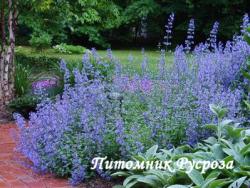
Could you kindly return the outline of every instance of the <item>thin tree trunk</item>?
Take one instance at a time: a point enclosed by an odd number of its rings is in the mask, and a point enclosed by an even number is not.
[[[5,109],[7,104],[13,99],[14,95],[14,59],[15,39],[15,30],[14,32],[16,22],[17,14],[16,8],[12,1],[13,0],[8,0],[8,25],[9,37],[8,46],[5,45],[1,51],[0,60],[0,82],[1,80],[0,87],[0,111],[6,110]],[[2,0],[3,3],[4,0]]]
[[[0,58],[0,112],[1,114],[1,110],[4,105],[3,89],[3,75],[4,63],[3,61],[4,57],[5,41],[6,41],[5,34],[5,20],[4,16],[5,4],[5,0],[1,0],[1,20],[0,18],[1,22],[1,41]]]
[[[1,3],[1,50],[3,50],[3,46],[4,48],[6,42],[5,29],[5,20],[4,15],[5,17],[4,13],[5,7],[5,0],[2,0]]]

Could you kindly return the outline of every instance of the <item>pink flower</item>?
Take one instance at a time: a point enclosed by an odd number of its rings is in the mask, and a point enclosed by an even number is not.
[[[151,80],[147,78],[143,78],[140,82],[140,87],[141,91],[146,92],[144,93],[148,93],[152,91],[153,85],[152,81]]]
[[[57,85],[57,80],[55,79],[49,79],[45,80],[40,80],[33,83],[32,86],[33,89],[45,89],[53,87]]]

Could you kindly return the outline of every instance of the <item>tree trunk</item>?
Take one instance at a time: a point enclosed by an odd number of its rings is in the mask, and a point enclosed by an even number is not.
[[[13,3],[12,0],[8,0],[8,29],[9,35],[8,42],[4,36],[1,40],[6,40],[8,43],[8,47],[5,43],[5,41],[2,41],[2,47],[0,55],[0,113],[2,112],[3,113],[6,109],[6,105],[13,99],[14,95],[14,59],[15,39],[15,30],[14,32],[17,16],[16,7]],[[2,28],[4,28],[3,23],[5,25],[3,17],[2,20],[1,24]],[[5,1],[6,0],[2,0],[2,6],[3,4],[4,6],[3,1]],[[2,30],[2,36],[5,31]]]
[[[5,19],[4,15],[5,5],[5,0],[2,0],[1,3],[1,51],[5,45],[6,40],[5,36],[6,38],[5,33]]]

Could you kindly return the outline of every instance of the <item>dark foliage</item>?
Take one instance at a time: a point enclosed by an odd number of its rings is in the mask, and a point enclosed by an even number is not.
[[[196,33],[195,42],[197,43],[206,39],[212,27],[214,21],[217,20],[220,24],[219,38],[224,41],[228,40],[238,31],[244,13],[250,13],[250,1],[246,0],[233,1],[223,0],[208,0],[204,1],[190,0],[181,0],[177,1],[171,0],[136,0],[130,1],[112,0],[108,5],[101,1],[95,1],[81,4],[70,2],[63,0],[62,4],[50,3],[44,8],[45,5],[41,5],[42,9],[38,4],[34,9],[31,17],[29,12],[23,13],[20,19],[19,36],[19,41],[25,41],[20,38],[30,38],[36,36],[50,35],[52,44],[56,44],[64,42],[71,42],[89,47],[96,46],[108,47],[108,42],[112,47],[121,48],[121,42],[123,48],[134,46],[147,46],[156,47],[157,43],[162,41],[164,33],[164,26],[170,13],[174,12],[176,17],[174,25],[174,31],[173,43],[176,44],[184,43],[189,20],[194,17],[196,25]],[[86,10],[85,14],[81,14],[80,8]],[[53,11],[53,22],[50,21],[51,15]],[[71,17],[74,15],[77,19]]]

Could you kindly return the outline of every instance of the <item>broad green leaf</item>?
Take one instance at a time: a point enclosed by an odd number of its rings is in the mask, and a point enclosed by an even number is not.
[[[113,173],[111,176],[116,177],[114,176],[119,176],[126,177],[130,175],[129,173],[120,171],[120,172]]]
[[[247,171],[239,170],[235,170],[235,173],[242,176],[248,176],[250,179],[250,171],[249,170]]]
[[[126,188],[131,188],[135,186],[138,182],[139,181],[135,180],[130,182],[127,184],[123,186]]]
[[[191,172],[187,174],[189,177],[193,182],[195,184],[199,186],[200,186],[204,183],[204,179],[202,175],[199,171],[195,170],[192,170]]]
[[[162,186],[157,182],[157,178],[153,175],[149,175],[144,177],[138,178],[138,182],[140,182],[148,185],[152,187],[153,188],[159,188],[157,187]]]
[[[231,180],[225,179],[217,179],[219,180],[214,180],[214,181],[210,183],[208,188],[220,188],[232,182]]]
[[[213,104],[210,104],[209,107],[212,112],[216,115],[218,115],[218,113],[217,106]]]
[[[145,152],[147,153],[145,154],[146,158],[149,158],[155,156],[156,153],[158,148],[158,145],[155,145],[153,146]]]
[[[207,139],[203,141],[212,145],[216,143],[217,143],[217,139],[214,137],[210,137]]]
[[[219,123],[223,126],[225,126],[233,123],[233,120],[226,120],[228,119],[224,120],[221,122]]]
[[[236,161],[241,164],[242,162],[243,164],[244,160],[243,156],[239,154],[236,150],[233,149],[223,148],[223,150],[227,155],[232,156],[233,156]]]
[[[197,158],[204,160],[210,160],[208,161],[214,160],[213,153],[211,152],[195,152],[193,155]]]
[[[160,151],[161,151],[168,156],[171,156],[172,154],[170,150],[161,149]]]
[[[222,142],[226,144],[229,148],[233,149],[234,147],[234,146],[231,141],[223,139],[221,139]]]
[[[140,155],[135,155],[137,156],[133,156],[132,158],[137,161],[142,162],[142,161],[146,161],[146,157],[145,159],[144,157]]]
[[[212,171],[206,178],[206,180],[213,178],[217,178],[221,173],[222,172],[216,171]]]
[[[227,111],[227,109],[225,108],[220,107],[213,104],[210,104],[209,106],[211,111],[221,119],[222,118],[226,115]]]
[[[247,144],[246,146],[241,149],[240,154],[244,155],[243,156],[250,152],[250,144]]]
[[[216,131],[217,131],[218,128],[216,124],[206,124],[204,127],[211,130]]]
[[[233,160],[233,156],[228,156],[224,158],[223,161],[225,161],[225,165],[226,164],[231,161]]]
[[[212,182],[217,179],[216,178],[216,177],[208,179],[202,184],[201,188],[207,188],[211,182]]]
[[[130,183],[133,181],[131,180],[135,181],[135,178],[137,183],[137,179],[144,176],[140,175],[133,175],[128,177],[124,180],[123,185],[126,186]]]
[[[213,153],[216,159],[223,159],[224,158],[224,154],[222,150],[222,148],[220,144],[214,144],[211,148],[211,150]]]
[[[165,179],[163,178],[167,178],[172,175],[170,172],[166,171],[164,171],[152,169],[153,170],[148,170],[148,171],[144,173],[146,174],[150,174],[154,175],[159,178],[163,180]]]
[[[229,137],[235,140],[241,138],[242,134],[242,131],[244,131],[244,128],[236,128],[232,126],[229,126],[225,127],[225,128]]]

